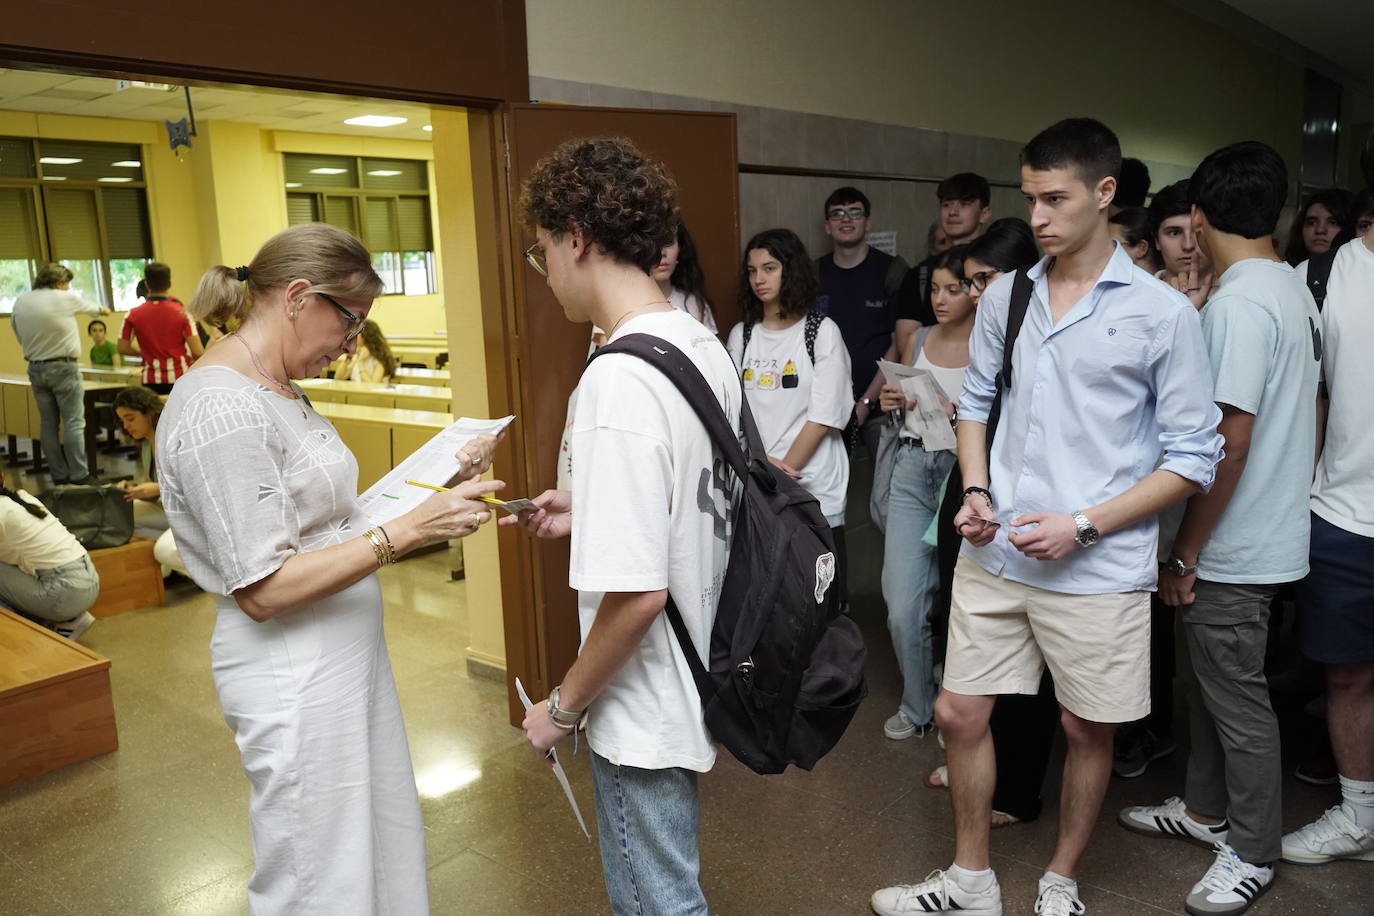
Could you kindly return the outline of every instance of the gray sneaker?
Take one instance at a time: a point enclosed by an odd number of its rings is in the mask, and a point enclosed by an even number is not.
[[[887,738],[895,740],[902,740],[919,735],[923,737],[930,725],[917,725],[900,710],[884,722],[884,733]]]
[[[1121,825],[1135,832],[1150,836],[1179,838],[1208,848],[1226,840],[1229,830],[1229,823],[1225,821],[1219,825],[1211,826],[1198,823],[1188,816],[1185,803],[1179,797],[1170,797],[1162,805],[1128,807],[1120,812],[1118,820]]]

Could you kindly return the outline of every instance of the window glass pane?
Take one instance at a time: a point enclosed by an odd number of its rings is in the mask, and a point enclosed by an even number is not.
[[[70,284],[70,290],[90,301],[109,306],[104,289],[104,271],[101,261],[97,259],[64,259],[60,261],[73,272],[73,278]]]
[[[19,259],[0,259],[0,314],[9,314],[12,310],[14,299],[31,288],[32,280],[39,266],[37,260]]]
[[[138,305],[142,300],[134,291],[143,277],[144,268],[150,259],[144,258],[128,258],[126,259],[113,259],[109,262],[113,302],[113,308],[117,311],[126,311]]]
[[[31,140],[24,138],[16,138],[0,137],[0,178],[36,178],[36,173]]]
[[[103,181],[108,184],[120,184],[144,181],[141,147],[135,144],[90,143],[60,140],[38,140],[39,166],[45,180],[60,178],[71,181]]]
[[[324,188],[359,188],[356,159],[352,157],[309,154],[284,154],[284,177],[289,187]]]
[[[422,295],[436,292],[433,267],[433,253],[428,251],[407,251],[402,254],[402,262],[404,293],[408,295]]]
[[[404,190],[422,190],[427,188],[427,162],[414,160],[372,159],[367,157],[363,162],[363,187],[371,189]]]
[[[45,187],[44,192],[48,233],[53,257],[65,261],[69,259],[97,259],[101,257],[100,236],[96,213],[95,190]]]
[[[317,194],[287,193],[287,202],[288,225],[297,225],[319,221],[318,204]]]
[[[386,252],[373,252],[372,257],[372,266],[384,282],[383,295],[401,294],[403,290],[403,283],[401,271],[401,260],[399,252],[390,251]]]

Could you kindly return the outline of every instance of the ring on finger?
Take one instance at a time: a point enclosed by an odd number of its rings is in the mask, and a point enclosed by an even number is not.
[[[474,512],[469,514],[474,528],[479,527],[482,521],[481,514]]]

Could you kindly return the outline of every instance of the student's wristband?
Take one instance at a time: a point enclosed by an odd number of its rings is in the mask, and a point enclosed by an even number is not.
[[[993,498],[990,492],[984,488],[975,486],[966,488],[963,492],[962,496],[965,501],[969,495],[974,494],[980,495],[985,501],[990,509],[994,508]]]

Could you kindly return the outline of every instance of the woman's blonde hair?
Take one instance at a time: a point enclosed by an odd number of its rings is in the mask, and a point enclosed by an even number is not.
[[[251,311],[255,298],[268,291],[283,288],[294,280],[303,279],[311,282],[305,293],[318,292],[345,299],[372,300],[382,292],[384,283],[372,267],[369,253],[360,241],[345,231],[322,223],[310,223],[291,227],[267,239],[247,267],[213,266],[203,274],[189,303],[188,310],[193,317],[218,327],[236,319],[242,321]]]

